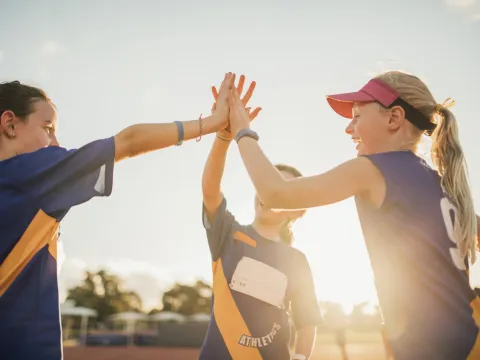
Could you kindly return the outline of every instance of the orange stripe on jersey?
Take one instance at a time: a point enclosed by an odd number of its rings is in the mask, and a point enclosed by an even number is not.
[[[0,296],[3,295],[31,260],[45,245],[49,245],[49,252],[56,260],[56,245],[58,234],[59,223],[53,218],[44,213],[40,209],[22,236],[8,256],[0,266]]]
[[[242,335],[251,336],[248,328],[233,299],[229,286],[225,277],[221,259],[217,261],[216,269],[213,280],[214,306],[214,318],[227,348],[232,358],[235,359],[262,360],[261,354],[257,348],[243,346],[239,344]]]
[[[244,233],[237,231],[234,234],[234,239],[245,243],[253,247],[255,247],[257,246],[257,242],[253,239]]]
[[[473,317],[476,323],[477,327],[479,327],[480,329],[480,298],[476,297],[470,304],[473,310]],[[480,333],[479,333],[476,340],[471,352],[470,353],[467,359],[468,360],[480,360]]]

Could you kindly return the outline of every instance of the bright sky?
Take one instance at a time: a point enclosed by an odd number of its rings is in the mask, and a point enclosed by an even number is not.
[[[343,131],[347,123],[332,112],[324,99],[325,94],[359,89],[372,75],[384,70],[399,69],[411,72],[425,79],[439,102],[450,96],[458,102],[454,109],[461,127],[461,138],[467,156],[476,204],[480,209],[480,166],[474,155],[479,153],[478,85],[480,81],[480,0],[328,1],[183,1],[92,1],[73,2],[46,0],[17,2],[0,0],[0,81],[16,79],[45,88],[58,106],[60,122],[59,135],[62,145],[68,148],[77,147],[96,139],[110,136],[134,123],[196,119],[200,113],[208,113],[212,102],[210,86],[219,83],[227,71],[242,72],[259,83],[251,104],[264,109],[253,127],[260,133],[262,147],[272,161],[292,164],[308,175],[320,173],[356,155],[354,145]],[[200,143],[192,142],[118,164],[115,173],[113,195],[108,199],[98,199],[72,210],[62,224],[62,235],[66,256],[60,279],[62,293],[81,279],[83,269],[104,266],[124,277],[126,286],[139,292],[147,307],[158,306],[161,291],[174,280],[211,279],[209,252],[201,221],[201,174],[213,137],[204,137]],[[356,302],[375,299],[370,267],[353,201],[311,210],[296,226],[296,246],[305,252],[311,263],[319,296],[323,300],[339,301],[347,308]],[[231,210],[241,222],[248,223],[253,217],[253,190],[236,148],[232,145],[224,180],[224,190]],[[480,284],[480,270],[474,273],[474,282]]]

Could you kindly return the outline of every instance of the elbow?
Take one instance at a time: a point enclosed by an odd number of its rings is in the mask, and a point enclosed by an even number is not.
[[[128,158],[132,157],[141,153],[141,150],[138,145],[136,139],[136,129],[135,125],[126,128],[119,133],[115,137],[115,160],[118,161]]]

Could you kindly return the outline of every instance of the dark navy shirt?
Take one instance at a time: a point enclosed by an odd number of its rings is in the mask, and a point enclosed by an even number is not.
[[[203,218],[213,262],[213,308],[207,335],[200,353],[199,360],[227,360],[231,359],[266,360],[288,360],[290,356],[289,351],[290,327],[289,308],[296,329],[319,324],[321,319],[318,303],[315,294],[313,280],[309,265],[303,253],[283,243],[279,243],[263,238],[250,226],[241,226],[227,209],[224,199],[211,225],[204,211]],[[250,291],[243,291],[244,285],[247,289],[251,283]]]
[[[380,210],[357,198],[357,207],[374,274],[379,299],[387,330],[388,338],[395,360],[465,360],[470,353],[478,351],[478,329],[473,316],[473,308],[478,308],[478,300],[469,283],[468,270],[468,261],[460,256],[453,233],[455,209],[442,189],[439,175],[422,160],[410,151],[398,151],[365,156],[372,161],[384,176],[386,184],[385,199]],[[478,354],[467,359],[479,359]]]
[[[62,346],[57,275],[57,247],[59,222],[67,213],[71,207],[83,203],[96,196],[107,196],[111,193],[114,161],[114,139],[110,138],[93,142],[77,150],[69,150],[59,147],[47,147],[34,152],[20,155],[0,162],[0,359],[5,360],[29,359],[42,360],[58,360],[62,358]]]

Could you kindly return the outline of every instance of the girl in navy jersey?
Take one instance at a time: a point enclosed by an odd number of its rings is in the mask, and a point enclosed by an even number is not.
[[[251,130],[248,116],[236,92],[230,91],[230,125],[245,165],[261,200],[267,207],[278,209],[300,209],[331,204],[354,196],[373,270],[379,299],[385,323],[388,342],[395,360],[451,360],[480,359],[480,347],[478,321],[478,300],[469,283],[468,267],[475,259],[478,226],[468,181],[464,155],[460,145],[455,117],[449,109],[451,100],[439,105],[425,84],[415,76],[396,71],[385,73],[369,81],[359,92],[327,96],[328,103],[338,114],[351,120],[346,130],[356,144],[359,156],[317,176],[287,179],[272,165],[260,148],[257,134]],[[416,148],[423,134],[431,136],[433,168],[416,155]]]
[[[244,226],[239,224],[227,209],[227,203],[221,192],[221,181],[225,165],[227,151],[232,139],[230,132],[225,130],[217,133],[205,167],[202,181],[203,197],[203,223],[206,229],[208,241],[213,263],[213,304],[212,315],[207,335],[201,350],[199,360],[226,360],[230,359],[269,360],[289,360],[290,324],[288,312],[291,312],[297,338],[295,353],[290,359],[304,360],[309,358],[314,344],[316,326],[320,321],[319,306],[315,295],[313,281],[308,262],[303,253],[291,247],[292,239],[291,224],[304,213],[299,211],[274,212],[266,208],[256,195],[255,200],[255,219],[251,225]],[[284,165],[275,165],[284,178],[294,178],[302,176],[295,168]],[[252,83],[242,100],[245,105],[251,96],[256,83]],[[257,108],[252,112],[248,109],[247,117],[252,121],[261,109]],[[238,92],[242,93],[245,77],[239,79]]]
[[[113,170],[115,162],[176,144],[180,145],[183,141],[220,130],[228,124],[227,87],[234,77],[229,73],[225,77],[219,92],[216,110],[213,115],[204,119],[166,124],[139,124],[131,126],[112,137],[92,142],[78,149],[68,150],[59,146],[56,135],[57,115],[55,106],[42,90],[16,82],[0,83],[0,359],[23,359],[58,360],[62,358],[62,344],[60,322],[57,275],[57,248],[59,223],[71,208],[99,196],[109,196],[112,190]]]

